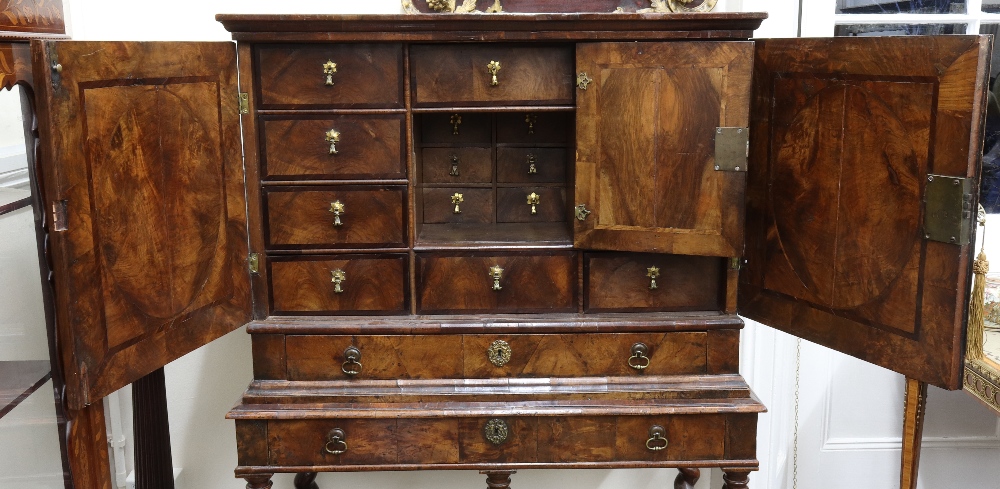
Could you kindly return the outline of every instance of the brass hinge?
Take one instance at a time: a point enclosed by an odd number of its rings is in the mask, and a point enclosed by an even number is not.
[[[243,115],[244,114],[249,114],[249,98],[247,92],[239,92],[239,114]]]
[[[715,134],[715,146],[714,169],[718,171],[725,171],[746,172],[748,163],[749,141],[749,129],[742,127],[718,127]]]
[[[259,274],[259,253],[250,253],[248,257],[248,269],[251,274]]]
[[[969,245],[974,216],[972,203],[973,197],[971,180],[963,177],[929,174],[927,178],[924,196],[924,235],[925,239],[954,244],[963,245]]]
[[[575,215],[577,220],[581,221],[585,221],[592,212],[586,208],[586,204],[580,204],[575,207]]]
[[[732,270],[740,270],[742,266],[742,262],[740,258],[738,257],[730,257],[729,264],[729,268]]]

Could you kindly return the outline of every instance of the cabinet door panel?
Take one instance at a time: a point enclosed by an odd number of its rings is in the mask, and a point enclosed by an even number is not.
[[[753,43],[746,42],[682,42],[678,43],[590,43],[577,45],[577,68],[593,79],[586,90],[577,90],[577,120],[576,205],[583,204],[593,213],[583,221],[575,220],[575,243],[578,248],[737,257],[742,252],[745,175],[741,172],[715,171],[715,134],[718,127],[747,127]]]
[[[739,313],[774,327],[934,385],[959,388],[963,330],[972,256],[970,246],[925,239],[923,202],[930,174],[971,178],[977,187],[989,56],[989,39],[976,36],[770,40],[758,42],[755,63],[753,113],[747,199],[747,264],[740,278]],[[969,209],[975,209],[977,194],[968,195]]]
[[[39,106],[40,160],[48,220],[49,253],[54,273],[57,325],[69,404],[73,409],[85,406],[202,345],[248,322],[251,312],[244,181],[239,134],[235,50],[233,43],[160,43],[50,42],[33,44]]]

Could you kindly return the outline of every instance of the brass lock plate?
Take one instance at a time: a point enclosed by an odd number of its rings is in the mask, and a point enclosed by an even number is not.
[[[930,240],[960,245],[969,245],[974,213],[972,206],[972,181],[967,178],[943,175],[929,174],[926,179],[924,198],[924,238]]]
[[[715,145],[714,170],[719,171],[746,172],[747,168],[749,141],[749,129],[742,127],[717,127],[715,135]]]

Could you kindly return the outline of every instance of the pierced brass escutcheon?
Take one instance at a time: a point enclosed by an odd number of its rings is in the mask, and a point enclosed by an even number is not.
[[[361,372],[363,367],[360,361],[362,356],[360,350],[353,346],[349,346],[344,352],[345,360],[342,365],[342,370],[346,375],[353,376],[357,375]]]
[[[490,84],[491,86],[495,86],[499,85],[498,77],[497,76],[501,68],[501,62],[491,60],[488,64],[487,69],[492,76]]]
[[[334,285],[334,292],[340,294],[338,293],[343,293],[342,283],[346,280],[346,273],[341,269],[335,269],[331,271],[332,278],[331,281]]]
[[[628,365],[632,368],[640,371],[645,369],[650,365],[650,360],[648,356],[649,352],[648,346],[641,342],[633,345],[631,349],[631,355],[628,360]]]
[[[533,114],[526,114],[525,121],[528,125],[528,134],[534,134],[535,123],[537,120],[537,116]]]
[[[576,82],[576,86],[580,89],[586,91],[590,83],[594,80],[588,76],[586,72],[581,72],[577,75]]]
[[[540,202],[540,197],[537,193],[533,192],[527,196],[527,204],[531,206],[531,212],[530,210],[531,215],[537,215],[537,206]]]
[[[329,154],[334,155],[339,153],[336,144],[340,142],[340,132],[334,129],[331,129],[326,132],[325,137],[325,141],[330,144],[329,150]]]
[[[456,214],[461,214],[460,204],[464,202],[463,194],[459,193],[455,193],[451,198],[451,203],[455,205],[453,213]]]
[[[665,429],[661,426],[655,425],[650,428],[649,433],[650,437],[646,442],[646,447],[651,451],[657,451],[664,450],[668,445]]]
[[[337,64],[331,60],[329,60],[323,64],[323,72],[325,76],[325,86],[334,86],[333,74],[337,73]]]
[[[654,290],[658,288],[656,282],[656,278],[660,277],[660,271],[658,267],[653,266],[648,268],[647,269],[646,276],[650,278],[650,285],[649,289]]]
[[[329,212],[333,213],[335,218],[333,225],[340,227],[343,223],[341,217],[342,214],[345,214],[345,205],[341,201],[337,200],[330,204]]]
[[[495,445],[499,445],[506,441],[509,435],[509,428],[505,421],[495,418],[487,421],[486,425],[484,427],[484,434],[488,441],[489,441]]]
[[[460,176],[459,165],[459,158],[455,155],[451,155],[451,169],[449,173],[450,176]]]
[[[580,221],[585,221],[592,212],[586,208],[585,204],[580,204],[575,207],[575,211],[576,219]]]
[[[328,433],[327,437],[327,441],[324,447],[324,451],[333,455],[339,455],[345,453],[348,449],[345,432],[339,428],[335,428]]]
[[[537,174],[537,168],[536,164],[537,162],[535,154],[528,154],[527,156],[528,170],[528,174]]]
[[[498,367],[502,367],[510,361],[512,354],[512,349],[506,341],[500,340],[496,340],[488,347],[487,352],[488,358],[491,363]]]
[[[452,128],[453,130],[452,135],[459,135],[459,127],[462,123],[462,118],[460,114],[455,114],[450,117],[450,124],[452,124]]]
[[[497,291],[503,290],[500,282],[504,269],[498,265],[495,265],[490,268],[489,272],[489,276],[493,279],[492,290]]]

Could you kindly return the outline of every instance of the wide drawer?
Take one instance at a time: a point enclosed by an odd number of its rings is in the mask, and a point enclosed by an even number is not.
[[[584,307],[587,312],[671,311],[722,310],[724,302],[722,294],[724,287],[725,260],[723,258],[661,254],[621,253],[584,253],[585,287]]]
[[[360,255],[298,256],[293,257],[273,256],[268,258],[272,314],[404,314],[408,312],[407,256],[401,254],[373,255]]]
[[[299,116],[293,118],[269,116],[262,117],[264,148],[262,165],[264,178],[269,180],[316,179],[406,178],[404,142],[405,138],[404,115],[347,115],[307,117]]]
[[[495,254],[473,253],[446,254],[422,253],[417,255],[418,311],[424,313],[473,312],[567,312],[576,310],[575,294],[577,281],[575,253],[559,251],[544,253],[511,253]]]
[[[266,237],[268,249],[339,248],[368,247],[405,247],[405,186],[331,186],[327,187],[267,187],[264,192],[264,204],[266,208]]]
[[[552,105],[573,103],[574,53],[572,47],[532,46],[512,46],[499,44],[484,45],[420,45],[411,47],[410,55],[415,106],[469,106],[501,103],[512,105]],[[495,78],[491,71],[494,62],[499,63]]]
[[[287,380],[298,381],[347,379],[427,379],[516,377],[520,378],[598,376],[667,375],[722,373],[715,365],[709,369],[709,356],[737,356],[739,351],[730,351],[731,343],[720,340],[716,332],[669,332],[662,333],[519,334],[515,335],[289,335],[285,337],[285,359],[287,367]]]
[[[301,45],[265,45],[256,48],[258,75],[262,109],[314,108],[403,108],[403,91],[401,75],[403,71],[403,46],[396,44],[305,44]]]

